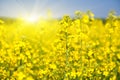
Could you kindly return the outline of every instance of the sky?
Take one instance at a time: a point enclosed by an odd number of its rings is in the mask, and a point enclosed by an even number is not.
[[[51,12],[52,16],[55,17],[62,17],[62,16],[67,14],[73,16],[75,11],[77,10],[85,12],[89,10],[91,10],[95,15],[95,17],[107,17],[108,13],[112,10],[115,10],[117,14],[115,15],[120,15],[120,0],[0,0],[0,16],[15,17],[23,16],[27,15],[31,15],[46,16],[48,12]]]

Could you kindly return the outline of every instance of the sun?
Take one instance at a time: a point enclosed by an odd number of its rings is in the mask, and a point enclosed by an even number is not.
[[[23,17],[24,21],[32,23],[37,22],[39,20],[39,16],[35,15],[31,15],[29,16],[25,16]]]
[[[38,17],[36,16],[31,16],[27,18],[27,21],[31,22],[35,22],[38,21]]]

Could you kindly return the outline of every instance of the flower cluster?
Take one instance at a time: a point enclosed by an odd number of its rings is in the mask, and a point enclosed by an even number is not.
[[[94,18],[94,14],[90,11],[86,12],[75,11],[75,17],[71,18],[70,16],[66,15],[60,20],[53,20],[55,19],[47,20],[41,20],[34,24],[34,23],[30,24],[17,20],[11,24],[4,21],[0,20],[0,75],[0,79],[3,80],[119,80],[120,78],[120,34],[120,18],[113,13],[115,12],[110,12],[107,18],[103,20],[102,19]]]

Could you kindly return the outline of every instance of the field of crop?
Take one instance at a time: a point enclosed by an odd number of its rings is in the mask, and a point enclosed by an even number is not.
[[[17,19],[13,21],[7,21],[0,19],[0,80],[120,80],[120,17],[115,15],[114,12],[109,13],[105,20],[94,18],[94,14],[90,11],[86,12],[82,12],[76,11],[74,17],[71,18],[70,16],[66,15],[61,19],[40,19],[36,22],[32,23],[33,22],[27,22],[21,19]]]

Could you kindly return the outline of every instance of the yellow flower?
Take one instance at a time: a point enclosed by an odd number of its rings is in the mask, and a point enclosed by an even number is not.
[[[77,75],[76,76],[76,72],[73,68],[70,75],[73,79],[75,79]]]
[[[103,56],[98,56],[99,61],[100,60],[103,60]]]
[[[108,71],[105,71],[104,70],[103,75],[108,76],[109,74],[109,72]]]
[[[57,69],[56,65],[54,64],[50,64],[50,68],[53,69]]]
[[[24,77],[25,79],[25,74],[22,72],[20,72],[16,75],[18,75],[18,80],[23,80]]]
[[[84,14],[82,19],[84,23],[88,23],[89,21],[89,16],[86,14]]]
[[[28,66],[26,67],[30,67],[34,66],[30,63],[25,64]]]
[[[118,72],[120,73],[120,65],[118,68]]]
[[[111,77],[110,80],[116,80],[116,75],[115,75]]]
[[[79,77],[83,74],[81,73],[83,72],[79,71],[75,73],[77,74],[76,75]]]
[[[28,80],[35,80],[31,77],[33,76],[29,76],[25,79]]]
[[[118,52],[117,57],[119,60],[120,58],[120,54]]]
[[[69,78],[67,77],[65,78],[63,79],[65,80],[69,80]]]
[[[92,56],[93,52],[91,49],[88,53],[88,56]]]

